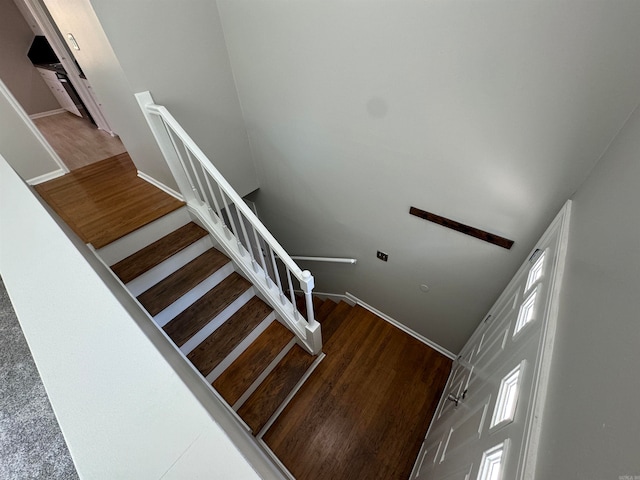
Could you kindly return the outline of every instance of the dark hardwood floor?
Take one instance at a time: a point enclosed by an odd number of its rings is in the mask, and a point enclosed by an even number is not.
[[[298,480],[408,479],[410,473],[451,369],[451,360],[418,341],[361,307],[354,307],[340,320],[340,311],[329,317],[334,325],[339,324],[324,348],[326,356],[283,413],[265,435],[264,440]]]
[[[322,322],[325,358],[262,438],[298,480],[407,479],[451,369],[452,361],[364,309],[341,303],[316,301],[316,316]],[[83,240],[99,248],[125,233],[181,206],[179,202],[139,178],[127,155],[101,161],[35,188]],[[180,346],[197,330],[203,316],[207,319],[247,288],[248,284],[236,274],[230,281],[236,282],[233,288],[218,287],[228,293],[214,292],[206,295],[164,328]],[[226,377],[222,376],[215,385],[234,402],[241,391],[232,386],[219,387]],[[263,355],[249,350],[237,364],[277,354],[278,348]],[[273,398],[278,394],[277,385],[288,383],[275,371],[267,386],[273,386]],[[280,345],[286,343],[289,336],[273,332],[273,341]],[[166,303],[159,291],[144,301]],[[258,373],[249,370],[243,383],[250,384]],[[257,415],[253,430],[259,430],[266,420]],[[302,358],[300,370],[309,365],[309,359]],[[244,410],[252,409],[249,401]],[[207,370],[212,367],[207,357]]]

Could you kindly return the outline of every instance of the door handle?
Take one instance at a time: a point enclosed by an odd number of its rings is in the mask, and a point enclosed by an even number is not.
[[[459,402],[459,397],[454,395],[455,394],[451,393],[447,396],[447,400],[454,402],[456,407],[458,406]]]
[[[454,402],[456,407],[459,405],[460,400],[462,400],[466,398],[467,393],[468,389],[465,389],[460,396],[457,396],[452,393],[451,393],[447,396],[447,400]]]

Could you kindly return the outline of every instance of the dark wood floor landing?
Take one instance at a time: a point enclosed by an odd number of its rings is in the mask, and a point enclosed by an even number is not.
[[[354,307],[341,319],[328,314],[333,324],[339,323],[324,349],[326,356],[286,409],[264,436],[264,440],[298,480],[408,479],[419,450],[451,369],[451,360],[418,341],[361,307]]]

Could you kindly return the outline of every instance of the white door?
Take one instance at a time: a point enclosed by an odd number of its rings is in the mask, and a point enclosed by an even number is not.
[[[525,478],[526,472],[532,472],[545,383],[548,375],[557,307],[557,296],[564,263],[570,206],[568,202],[539,242],[531,256],[520,269],[462,350],[453,367],[450,377],[418,458],[411,478],[441,480],[508,480]]]

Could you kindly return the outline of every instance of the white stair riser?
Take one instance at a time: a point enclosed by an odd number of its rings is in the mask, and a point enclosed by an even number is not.
[[[103,247],[96,252],[103,260],[108,265],[112,265],[140,250],[163,237],[169,232],[174,231],[192,221],[189,212],[185,206],[166,215]]]
[[[307,370],[288,395],[278,408],[276,410],[271,417],[256,436],[257,438],[261,439],[264,435],[271,427],[293,398],[308,379],[319,364],[324,358],[326,354],[321,353]]]
[[[281,351],[249,387],[236,402],[232,407],[236,412],[240,408],[255,391],[266,378],[276,367],[280,362],[293,347],[297,343],[295,335]]]
[[[254,296],[254,290],[252,286],[248,289],[221,312],[199,331],[180,348],[181,352],[185,355],[187,355],[223,324],[243,306]]]
[[[126,284],[127,289],[136,297],[173,273],[181,268],[212,247],[213,243],[210,236],[207,235],[177,253]]]
[[[229,262],[184,295],[153,317],[155,322],[160,327],[164,327],[170,321],[217,285],[232,273],[234,272],[233,264]]]
[[[262,334],[275,319],[275,314],[273,311],[246,337],[236,347],[224,360],[219,363],[213,371],[206,376],[206,378],[209,383],[213,383],[240,355]]]

